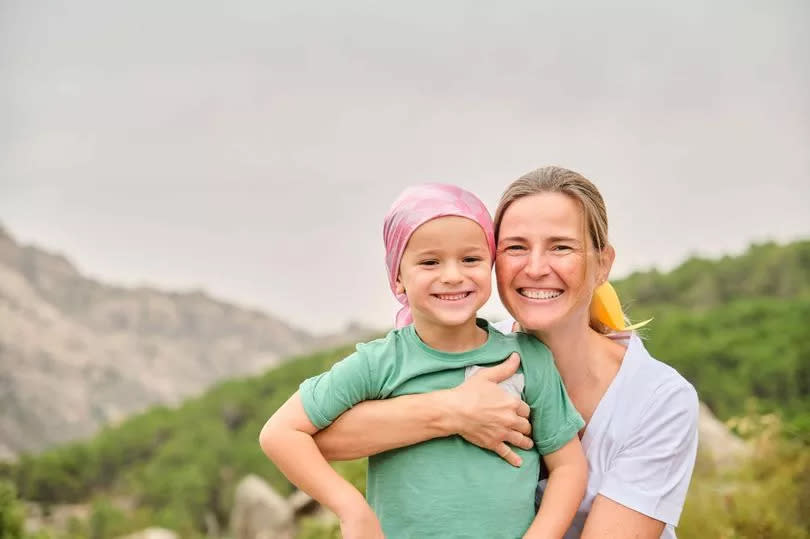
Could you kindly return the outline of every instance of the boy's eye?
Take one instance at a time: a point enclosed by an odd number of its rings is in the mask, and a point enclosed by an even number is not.
[[[438,261],[436,260],[431,260],[425,260],[420,262],[419,264],[423,266],[433,266],[438,265]]]
[[[476,256],[469,256],[463,258],[463,262],[466,263],[471,263],[469,264],[477,263],[483,260],[482,257]]]

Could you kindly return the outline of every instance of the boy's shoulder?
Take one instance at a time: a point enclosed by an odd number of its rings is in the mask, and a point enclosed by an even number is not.
[[[396,343],[402,338],[399,334],[401,330],[397,329],[389,331],[386,335],[372,340],[358,343],[355,346],[356,352],[374,355],[374,352],[383,349],[387,349],[392,346],[396,346]]]
[[[367,357],[371,359],[378,358],[382,358],[391,359],[410,345],[412,344],[413,336],[413,330],[411,326],[407,326],[390,330],[386,335],[370,341],[358,343],[355,347],[356,353]]]

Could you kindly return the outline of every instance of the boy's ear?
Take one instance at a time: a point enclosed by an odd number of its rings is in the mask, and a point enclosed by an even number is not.
[[[396,293],[399,294],[404,294],[405,290],[404,286],[401,281],[400,277],[398,276],[396,280]]]

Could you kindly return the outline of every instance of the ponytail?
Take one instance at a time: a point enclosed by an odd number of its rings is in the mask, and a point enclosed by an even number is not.
[[[602,333],[631,331],[647,325],[653,318],[631,325],[627,325],[627,320],[623,312],[617,293],[611,284],[606,281],[595,290],[590,307],[591,327]]]

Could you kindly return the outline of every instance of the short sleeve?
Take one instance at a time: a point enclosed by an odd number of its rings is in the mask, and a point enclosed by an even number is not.
[[[302,382],[299,388],[299,393],[303,407],[310,420],[316,428],[321,429],[326,428],[341,414],[356,404],[365,400],[378,398],[378,392],[374,391],[369,358],[363,349],[359,347],[357,351],[334,365],[330,370]]]
[[[634,429],[606,472],[599,494],[629,508],[673,526],[677,525],[685,499],[694,466],[697,450],[698,399],[694,388],[681,378],[675,383],[666,384],[653,393]]]
[[[532,435],[537,449],[542,456],[552,453],[561,448],[576,436],[585,423],[581,416],[570,401],[549,349],[534,337],[525,336],[521,348],[521,359],[526,380],[526,399],[531,411]]]

